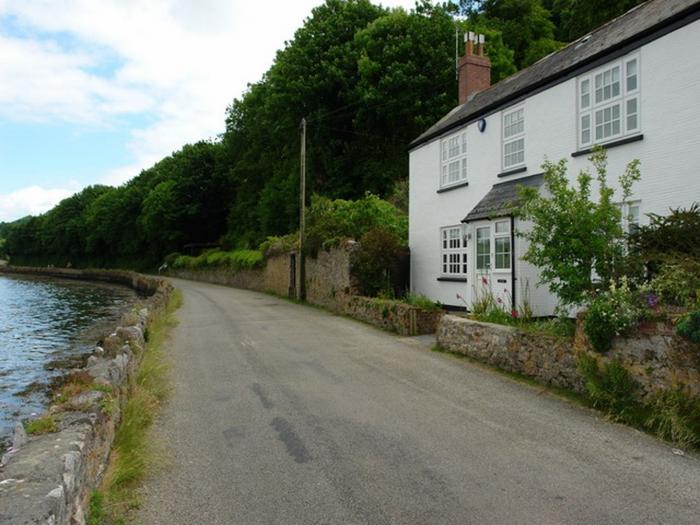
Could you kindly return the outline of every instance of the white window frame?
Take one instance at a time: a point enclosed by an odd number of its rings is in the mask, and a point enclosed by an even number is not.
[[[512,266],[512,244],[510,220],[499,220],[493,222],[493,248],[492,246],[493,254],[493,261],[492,268],[494,272],[511,272]],[[501,267],[498,266],[498,255],[503,252],[497,252],[497,240],[507,238],[508,252],[507,266]],[[505,230],[499,232],[499,227],[505,226]]]
[[[637,229],[641,225],[642,213],[641,200],[634,200],[632,201],[628,201],[624,203],[617,203],[616,205],[621,213],[621,225],[624,233],[627,235],[631,234],[633,228]],[[632,211],[636,209],[636,213]]]
[[[453,225],[440,228],[440,275],[444,277],[453,277],[466,278],[468,270],[468,244],[463,225]]]
[[[603,144],[641,133],[641,62],[639,53],[635,52],[578,77],[576,97],[577,117],[577,144],[579,149],[584,149],[596,144]],[[612,75],[617,69],[617,81]],[[615,122],[619,121],[619,126],[615,132]],[[614,89],[616,82],[618,89],[617,94]],[[606,134],[606,128],[609,124],[609,134]],[[602,135],[596,134],[599,127]],[[634,73],[630,70],[634,63]],[[617,112],[617,118],[613,117]]]
[[[439,185],[441,189],[464,183],[467,179],[467,132],[466,128],[459,132],[445,137],[440,142],[440,160]],[[450,181],[451,169],[456,166],[457,177]]]
[[[502,170],[506,171],[520,167],[525,166],[525,110],[523,105],[503,112],[502,117]],[[507,118],[520,113],[522,117],[515,123],[522,123],[521,129],[514,132],[509,132],[508,128],[516,125],[512,123],[506,124]],[[506,160],[510,155],[522,153],[522,159],[518,161],[510,163]],[[514,152],[512,150],[506,153],[507,148],[514,145],[522,140],[522,148]]]
[[[491,224],[486,224],[475,228],[474,234],[475,238],[475,268],[477,272],[481,274],[491,272],[493,264],[492,255],[493,248],[492,235],[493,229]],[[484,254],[479,252],[479,230],[488,230],[488,235],[484,237],[488,243],[488,249]],[[486,258],[486,266],[480,267],[480,258]]]

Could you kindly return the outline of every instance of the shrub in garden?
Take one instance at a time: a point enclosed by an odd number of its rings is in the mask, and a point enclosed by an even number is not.
[[[307,212],[307,225],[305,241],[305,249],[313,256],[320,249],[326,249],[338,244],[343,240],[348,238],[358,240],[371,229],[381,228],[390,233],[399,240],[403,246],[407,246],[408,230],[408,216],[390,203],[374,195],[368,193],[361,199],[355,201],[339,199],[334,200],[316,195],[312,197],[310,206]]]
[[[590,301],[584,322],[584,331],[593,349],[598,352],[605,353],[610,349],[613,338],[617,336],[623,336],[643,318],[644,312],[641,306],[638,294],[631,291],[628,285],[627,280],[623,278],[620,284],[611,283],[609,289],[598,294]]]
[[[519,234],[528,240],[528,248],[522,259],[538,267],[542,283],[547,284],[550,291],[558,297],[562,305],[580,305],[596,290],[592,277],[594,272],[606,283],[617,274],[617,267],[623,258],[624,248],[624,236],[621,224],[621,213],[614,201],[619,200],[625,202],[631,197],[633,184],[640,179],[639,160],[632,160],[618,180],[622,193],[617,199],[614,190],[607,184],[607,157],[604,149],[596,148],[589,158],[595,168],[598,193],[597,199],[592,198],[593,176],[586,171],[580,172],[574,185],[570,184],[565,159],[555,163],[547,161],[543,164],[545,192],[540,192],[538,188],[521,186],[519,193],[521,204],[519,212],[521,218],[532,222],[532,228]]]
[[[658,294],[665,303],[681,306],[691,306],[699,300],[698,293],[700,293],[700,259],[694,259],[686,257],[667,259],[662,262],[658,273],[647,285]]]
[[[666,215],[648,214],[650,224],[641,227],[628,238],[631,255],[648,262],[653,262],[666,259],[669,254],[682,255],[700,260],[700,206],[696,203],[686,209],[672,209],[670,214]]]
[[[363,295],[375,296],[381,293],[391,293],[391,273],[404,249],[400,238],[393,232],[382,227],[376,227],[366,232],[360,239],[360,248],[355,255],[352,266],[352,272],[359,282],[360,290]]]
[[[676,326],[676,333],[681,336],[695,343],[700,343],[700,311],[696,310],[687,314],[679,320]]]

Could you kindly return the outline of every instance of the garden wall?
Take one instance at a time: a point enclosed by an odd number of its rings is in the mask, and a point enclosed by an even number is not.
[[[446,350],[459,353],[510,372],[520,373],[533,378],[542,383],[582,392],[585,386],[577,372],[573,344],[571,340],[521,331],[514,327],[476,321],[453,315],[445,315],[439,323],[437,330],[437,343]]]
[[[306,300],[311,303],[322,306],[336,312],[344,312],[346,301],[352,296],[356,294],[357,286],[351,272],[353,255],[360,245],[354,241],[344,241],[339,247],[328,250],[319,251],[316,258],[307,257],[305,272]]]
[[[108,336],[89,358],[85,369],[73,371],[91,384],[102,385],[99,389],[89,389],[49,409],[59,431],[36,436],[27,436],[21,423],[16,426],[12,446],[0,461],[0,523],[17,524],[41,523],[57,525],[84,524],[91,492],[98,487],[104,472],[120,418],[120,413],[127,396],[129,379],[138,367],[145,343],[144,333],[152,319],[166,308],[173,287],[166,281],[129,272],[69,270],[41,270],[33,268],[0,268],[0,273],[12,273],[115,282],[129,285],[149,296],[140,300],[134,311],[125,315],[113,333]]]
[[[398,301],[381,299],[359,296],[348,296],[343,306],[343,313],[351,317],[399,334],[409,336],[435,333],[440,318],[444,315],[444,311],[429,311]]]
[[[585,386],[577,371],[576,353],[583,352],[596,357],[601,364],[616,360],[620,361],[640,385],[642,398],[665,389],[681,389],[694,396],[700,396],[700,346],[685,340],[674,334],[672,325],[664,323],[648,323],[641,326],[637,333],[627,338],[616,338],[613,342],[613,349],[603,355],[590,350],[583,331],[582,319],[578,320],[575,340],[525,332],[514,327],[480,322],[452,315],[445,315],[437,326],[437,343],[447,350],[463,354],[482,362],[531,377],[542,383],[582,392]]]

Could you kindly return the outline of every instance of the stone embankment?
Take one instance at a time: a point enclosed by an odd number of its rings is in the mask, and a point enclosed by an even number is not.
[[[582,328],[582,319],[578,320],[575,340],[526,332],[513,327],[480,322],[453,315],[446,315],[440,321],[437,332],[437,342],[441,347],[510,372],[526,375],[542,383],[581,392],[585,391],[585,384],[577,370],[577,356],[582,352],[594,357],[602,364],[614,361],[620,362],[640,385],[642,398],[662,390],[681,389],[693,396],[700,396],[700,346],[689,342],[674,334],[671,326],[665,323],[651,323],[644,325],[632,336],[615,338],[610,351],[604,355],[591,351]]]
[[[43,418],[53,421],[57,431],[28,437],[22,424],[16,425],[12,446],[0,461],[0,524],[16,525],[29,524],[84,524],[91,492],[98,487],[103,475],[128,391],[128,382],[138,367],[145,345],[145,335],[149,323],[165,309],[173,289],[167,281],[130,272],[116,271],[20,268],[5,267],[0,272],[30,275],[47,275],[56,277],[104,281],[131,286],[142,295],[134,310],[124,315],[113,333],[107,336],[88,359],[86,368],[71,371],[67,379],[83,386],[80,392],[66,399],[58,399]]]

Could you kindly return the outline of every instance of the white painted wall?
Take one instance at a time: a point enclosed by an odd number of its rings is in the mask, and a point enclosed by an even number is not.
[[[700,53],[700,20],[649,43],[636,51],[640,55],[641,115],[641,130],[644,140],[609,149],[609,181],[611,185],[631,159],[641,159],[642,181],[635,186],[634,200],[641,200],[641,213],[666,214],[671,207],[687,206],[700,199]],[[455,297],[456,293],[468,294],[472,283],[437,282],[440,272],[440,249],[439,228],[458,224],[489,190],[493,185],[505,180],[496,176],[502,171],[501,136],[502,111],[486,116],[487,126],[484,133],[479,132],[475,123],[468,126],[468,186],[438,194],[440,170],[440,138],[410,152],[409,241],[411,252],[411,286],[413,291],[450,305],[463,306]],[[526,172],[507,178],[510,180],[538,173],[545,157],[555,160],[567,158],[572,179],[582,169],[590,166],[586,157],[570,157],[577,147],[576,79],[571,79],[530,97],[520,104],[525,108],[526,143],[525,152]],[[520,282],[518,292],[526,279],[530,281],[530,297],[540,315],[550,314],[557,302],[544,289],[535,290],[537,270],[521,263],[516,268]],[[518,240],[517,253],[522,253],[524,246]],[[472,248],[470,264],[475,260]]]

